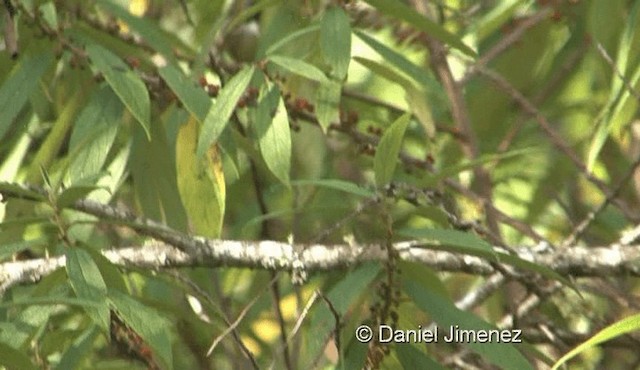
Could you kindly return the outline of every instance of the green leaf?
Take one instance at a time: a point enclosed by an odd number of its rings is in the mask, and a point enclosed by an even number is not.
[[[68,170],[69,183],[73,184],[82,179],[96,175],[102,170],[120,127],[120,121],[123,111],[123,105],[110,88],[104,86],[96,91],[89,102],[79,115],[75,122],[75,126],[71,135],[69,145],[72,161]]]
[[[580,294],[576,286],[564,277],[549,268],[539,265],[523,259],[515,255],[505,253],[494,250],[492,246],[472,233],[449,229],[428,229],[405,229],[398,231],[399,235],[417,239],[424,242],[424,247],[429,249],[442,250],[471,255],[487,259],[496,262],[508,264],[521,269],[525,269],[539,274],[547,278],[561,282],[567,286],[571,287],[576,293]]]
[[[576,347],[563,356],[553,365],[552,370],[557,369],[572,358],[588,349],[602,343],[631,332],[640,330],[640,314],[635,314],[635,315],[625,318],[603,329],[586,341]]]
[[[48,240],[44,238],[40,238],[40,239],[20,241],[19,242],[4,244],[0,245],[0,260],[4,260],[9,257],[21,251],[32,248],[43,246],[48,244]],[[0,225],[0,230],[6,232],[5,226],[7,222],[2,222]]]
[[[356,195],[363,197],[371,197],[375,196],[375,193],[361,187],[356,184],[346,181],[338,179],[310,179],[308,180],[296,180],[291,182],[292,185],[297,186],[311,185],[325,187],[337,190]]]
[[[405,98],[411,111],[421,124],[426,133],[429,138],[435,137],[435,123],[432,116],[431,107],[429,103],[429,94],[421,88],[416,87],[414,83],[397,72],[385,65],[375,61],[360,57],[354,57],[355,60],[376,74],[384,78],[393,83],[398,83],[405,91]],[[439,98],[439,94],[434,96]]]
[[[440,99],[444,101],[444,97],[442,89],[438,82],[427,72],[426,68],[422,68],[409,61],[405,56],[380,42],[374,38],[359,30],[353,32],[363,41],[384,58],[386,62],[417,82],[431,91],[436,91],[440,94]]]
[[[4,82],[0,88],[0,141],[3,137],[38,85],[39,80],[52,62],[52,56],[49,52],[23,58],[13,69],[9,76]]]
[[[279,40],[273,44],[266,50],[265,55],[267,56],[271,55],[279,49],[290,42],[291,42],[310,33],[318,31],[320,29],[320,25],[314,24],[301,29],[289,34],[285,37]]]
[[[39,369],[31,361],[29,357],[22,351],[20,351],[4,343],[0,342],[0,353],[2,353],[2,356],[0,356],[0,367],[6,367],[7,370],[34,370]]]
[[[154,22],[153,22],[148,18],[135,16],[115,2],[111,0],[99,0],[100,5],[104,7],[129,26],[135,31],[154,49],[160,53],[169,60],[175,59],[174,53],[172,50],[168,35]]]
[[[529,148],[516,149],[501,153],[483,155],[478,158],[471,160],[465,160],[461,163],[445,167],[435,174],[429,175],[428,182],[431,185],[442,179],[454,176],[455,175],[478,166],[493,162],[515,157],[531,155],[538,153],[542,153],[542,147],[531,147]]]
[[[494,256],[495,252],[490,244],[475,235],[471,233],[458,230],[448,229],[425,229],[404,229],[397,232],[401,235],[419,240],[430,246],[434,246],[437,249],[449,250],[448,247],[455,248],[456,252],[466,253],[475,255],[479,254],[484,257],[490,256]]]
[[[109,299],[118,315],[122,320],[144,339],[151,348],[157,357],[161,359],[167,369],[173,369],[173,359],[171,341],[171,323],[159,314],[156,310],[141,303],[128,295],[115,290],[109,290]]]
[[[328,79],[320,69],[300,59],[291,58],[277,55],[272,55],[268,57],[268,60],[280,67],[290,72],[315,81],[323,83],[327,82]]]
[[[395,121],[384,133],[376,150],[374,161],[374,171],[377,186],[381,187],[389,183],[393,176],[397,164],[403,138],[411,117],[409,114],[404,114]]]
[[[95,325],[88,328],[74,340],[72,344],[63,354],[59,362],[55,367],[55,369],[65,370],[70,369],[76,369],[92,350],[92,346],[99,333]]]
[[[160,75],[167,84],[176,95],[180,101],[191,114],[194,115],[199,122],[203,122],[211,105],[211,100],[203,89],[200,88],[191,81],[176,67],[172,65],[168,65],[158,70]]]
[[[514,13],[523,8],[523,2],[520,0],[504,0],[497,3],[496,6],[478,20],[478,21],[471,24],[467,32],[467,35],[474,37],[477,43],[484,40],[513,19]]]
[[[445,370],[446,368],[438,363],[422,351],[418,350],[414,345],[410,345],[405,343],[406,344],[399,344],[394,346],[399,361],[402,365],[403,369],[424,369]]]
[[[411,111],[421,124],[428,138],[433,139],[436,133],[436,128],[431,109],[427,95],[423,90],[413,87],[405,88],[405,98]]]
[[[22,198],[39,201],[47,200],[45,196],[35,191],[29,189],[18,184],[6,182],[0,182],[0,193],[5,192],[11,194],[11,198]]]
[[[348,308],[354,304],[362,295],[368,293],[367,288],[380,272],[380,267],[378,264],[370,263],[359,267],[345,276],[325,295],[332,304],[335,311],[341,317],[347,312]],[[324,348],[324,340],[330,332],[335,329],[336,322],[332,311],[327,307],[327,303],[320,298],[311,317],[311,322],[308,332],[309,353],[316,353]]]
[[[320,85],[316,94],[316,115],[319,123],[324,133],[326,133],[331,123],[339,121],[339,107],[342,87],[340,83],[330,80]]]
[[[636,2],[631,9],[623,34],[620,40],[615,69],[613,73],[611,88],[608,101],[596,119],[597,127],[587,154],[587,170],[592,171],[594,164],[611,132],[612,125],[615,121],[613,117],[618,115],[622,109],[623,105],[629,98],[630,92],[622,90],[626,87],[622,80],[617,74],[616,70],[626,76],[629,54],[632,47],[634,35],[637,29],[637,21],[640,10],[640,2]],[[640,66],[632,79],[631,86],[635,85],[640,78]],[[619,103],[622,98],[626,99],[624,103]],[[614,105],[616,106],[614,114]]]
[[[91,300],[78,298],[56,297],[39,297],[37,298],[27,298],[18,300],[3,302],[0,303],[1,308],[25,306],[29,308],[32,306],[54,306],[64,304],[62,305],[76,306],[86,308],[94,308],[99,309],[103,307],[103,303],[96,302],[95,300]],[[53,307],[50,311],[56,311]]]
[[[73,186],[66,189],[58,196],[57,201],[57,205],[62,208],[70,206],[78,200],[85,198],[96,189],[100,189],[101,187],[97,185],[76,185],[78,186]]]
[[[176,165],[174,151],[167,141],[167,135],[162,124],[152,125],[152,140],[147,140],[143,135],[142,130],[136,126],[133,135],[133,143],[131,147],[131,154],[128,165],[131,172],[136,197],[145,216],[167,224],[171,227],[180,231],[187,231],[187,217],[180,198],[175,195],[179,193],[177,184]]]
[[[150,102],[148,92],[144,83],[137,74],[132,71],[120,58],[106,49],[96,44],[90,44],[86,46],[86,50],[94,65],[103,75],[109,85],[127,108],[144,129],[148,139],[151,139],[150,128]]]
[[[291,136],[287,111],[277,86],[269,84],[263,87],[256,111],[256,130],[260,151],[265,162],[270,171],[285,185],[289,187],[289,175],[291,164]]]
[[[217,99],[211,107],[204,120],[203,128],[198,141],[197,152],[197,156],[203,156],[210,146],[216,141],[223,130],[226,126],[240,98],[248,86],[254,73],[254,66],[249,67],[245,67],[232,78],[227,83],[220,91]]]
[[[198,125],[192,115],[188,121],[180,126],[176,142],[176,172],[178,189],[182,203],[197,234],[212,238],[216,238],[220,236],[224,218],[226,190],[220,153],[215,146],[210,147],[206,156],[196,156],[196,148]]]
[[[414,280],[403,278],[403,290],[413,301],[419,308],[430,314],[431,318],[439,324],[439,330],[448,332],[450,327],[456,327],[463,330],[471,330],[475,331],[484,330],[495,330],[496,328],[470,312],[466,312],[459,309],[449,300],[438,294],[431,291]],[[463,343],[488,361],[504,369],[529,369],[534,370],[532,366],[527,360],[516,348],[513,344],[502,342],[489,342],[485,343],[473,342]]]
[[[109,331],[109,310],[105,300],[107,289],[103,279],[97,266],[88,253],[82,249],[73,247],[74,248],[67,248],[66,255],[66,269],[72,286],[78,298],[94,302],[99,305],[96,307],[85,307],[85,310],[95,324],[105,332]]]
[[[324,59],[332,67],[331,75],[338,80],[342,80],[346,77],[351,57],[351,30],[349,18],[341,7],[334,6],[327,9],[321,21],[320,44]]]
[[[412,82],[387,66],[383,64],[366,58],[360,57],[353,57],[356,61],[374,73],[386,79],[391,82],[396,83],[405,88],[410,86],[414,86]]]
[[[467,55],[475,58],[477,55],[471,48],[462,42],[460,38],[446,30],[441,26],[416,12],[415,10],[410,8],[402,3],[395,0],[364,0],[368,3],[386,15],[398,18],[412,25],[418,30],[423,31],[430,36],[443,42],[444,43],[461,51]]]

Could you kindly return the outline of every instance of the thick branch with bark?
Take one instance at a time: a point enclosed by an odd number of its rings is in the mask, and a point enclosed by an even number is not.
[[[141,246],[107,250],[103,251],[104,256],[115,264],[123,266],[156,269],[179,267],[238,267],[284,271],[303,271],[308,272],[327,271],[354,266],[367,262],[387,260],[388,254],[383,245],[372,244],[364,245],[294,245],[282,242],[269,241],[206,240],[199,238],[198,248],[186,253],[165,243],[153,242]],[[576,247],[547,252],[536,252],[524,247],[518,250],[518,256],[566,276],[640,276],[640,245],[623,246],[614,245],[598,247]],[[458,272],[485,276],[495,273],[496,269],[488,261],[478,257],[438,250],[427,249],[423,242],[405,241],[393,244],[402,260],[420,263],[439,271]],[[0,296],[9,288],[18,284],[36,282],[65,264],[65,256],[46,258],[0,263]]]

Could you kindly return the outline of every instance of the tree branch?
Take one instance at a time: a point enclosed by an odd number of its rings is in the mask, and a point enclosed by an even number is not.
[[[103,255],[113,263],[121,266],[154,269],[178,267],[236,267],[285,271],[302,268],[308,272],[329,271],[375,261],[380,262],[387,260],[388,254],[383,245],[372,244],[354,245],[292,245],[284,242],[266,241],[206,240],[188,254],[162,242],[152,242],[141,246],[104,250]],[[574,247],[551,252],[536,252],[526,247],[517,249],[518,256],[566,276],[640,276],[640,244],[625,247],[615,244],[611,246],[591,247]],[[486,276],[497,272],[488,261],[478,257],[438,250],[427,249],[424,243],[416,241],[404,241],[392,244],[402,260],[420,263],[439,271],[458,272]],[[61,267],[65,266],[65,256],[0,263],[0,295],[16,284],[34,283]]]

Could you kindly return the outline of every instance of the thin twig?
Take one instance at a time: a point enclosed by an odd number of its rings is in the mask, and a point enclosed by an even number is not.
[[[486,52],[477,60],[475,64],[470,67],[462,78],[457,83],[464,86],[469,80],[480,72],[480,69],[487,65],[492,60],[505,51],[519,40],[520,40],[526,31],[549,17],[552,12],[552,9],[547,7],[541,10],[537,13],[522,20],[510,33],[503,37],[490,49]]]
[[[569,237],[566,238],[561,245],[561,248],[565,248],[573,246],[586,231],[587,229],[600,213],[602,213],[605,209],[612,201],[615,198],[619,195],[623,187],[629,182],[636,170],[640,165],[640,157],[639,155],[613,190],[598,207],[589,213],[572,231]]]
[[[234,331],[249,311],[255,304],[265,291],[263,288],[243,309],[238,316],[234,322],[230,323],[228,327],[213,341],[206,354],[207,357],[210,356],[213,351],[220,341],[221,341],[230,333]],[[276,279],[272,279],[268,284],[270,286],[276,282]]]
[[[597,187],[607,197],[611,197],[612,192],[604,182],[587,170],[586,166],[574,151],[569,148],[563,138],[553,129],[551,124],[541,112],[519,91],[514,87],[503,77],[495,72],[485,68],[479,68],[480,73],[491,81],[521,106],[526,113],[532,116],[555,147],[572,161],[579,171],[586,179]],[[613,198],[613,201],[622,212],[626,218],[632,221],[638,221],[640,217],[632,212],[627,205],[617,198]]]
[[[596,48],[605,61],[609,64],[613,71],[617,76],[623,83],[625,87],[632,96],[634,96],[637,101],[640,102],[640,92],[636,91],[628,80],[624,75],[617,67],[614,61],[600,42],[596,42]]]

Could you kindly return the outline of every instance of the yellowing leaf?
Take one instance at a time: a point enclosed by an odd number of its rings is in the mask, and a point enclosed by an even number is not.
[[[220,236],[225,210],[225,184],[221,156],[216,146],[209,147],[206,156],[200,157],[196,155],[196,146],[198,134],[198,126],[195,118],[191,115],[189,120],[179,128],[176,143],[176,160],[178,188],[182,202],[187,213],[191,224],[197,234],[213,238]]]

